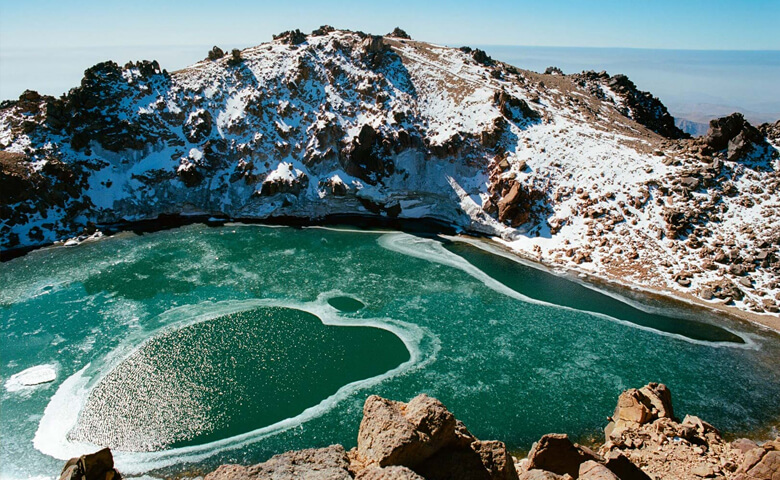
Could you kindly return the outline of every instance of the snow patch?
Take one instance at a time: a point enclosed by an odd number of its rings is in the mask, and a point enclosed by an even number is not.
[[[45,364],[32,367],[13,375],[6,381],[5,386],[6,390],[10,392],[14,392],[38,386],[46,383],[53,382],[56,378],[56,365],[52,364]]]

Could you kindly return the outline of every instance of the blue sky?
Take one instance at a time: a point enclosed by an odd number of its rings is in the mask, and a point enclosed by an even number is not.
[[[117,2],[102,0],[53,1],[49,0],[0,0],[0,51],[11,51],[31,47],[62,47],[219,44],[251,46],[269,40],[272,34],[295,27],[307,32],[322,24],[381,34],[399,25],[417,39],[452,45],[522,45],[705,49],[780,49],[778,22],[780,18],[780,1],[776,0],[653,0],[473,1],[427,1],[387,0],[372,3],[362,0],[332,2],[307,0],[264,2],[260,1],[140,0]]]

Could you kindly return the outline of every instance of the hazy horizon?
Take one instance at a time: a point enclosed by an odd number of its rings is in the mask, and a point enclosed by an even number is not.
[[[777,32],[780,4],[777,0],[720,1],[713,4],[710,0],[631,2],[611,0],[537,2],[530,0],[494,0],[478,3],[466,0],[396,1],[391,4],[368,3],[357,0],[277,2],[234,0],[228,3],[211,0],[138,0],[131,2],[29,0],[25,2],[0,2],[0,99],[16,98],[26,87],[57,96],[80,83],[84,69],[108,59],[123,64],[130,60],[157,59],[166,70],[180,69],[201,60],[215,43],[224,49],[253,46],[270,40],[273,34],[297,28],[306,33],[324,24],[383,35],[399,26],[416,40],[451,46],[482,46],[494,57],[525,69],[540,70],[555,64],[568,73],[586,68],[627,74],[640,88],[651,92],[674,109],[691,109],[690,104],[712,104],[780,117],[780,93],[773,84],[780,85],[780,36]]]
[[[575,47],[504,45],[472,45],[484,49],[494,58],[527,70],[543,71],[549,66],[558,66],[567,74],[588,70],[606,70],[611,74],[624,73],[641,89],[648,91],[662,100],[673,114],[696,121],[740,111],[755,123],[780,120],[780,50],[717,50],[657,49],[622,47]],[[68,47],[51,48],[35,47],[0,51],[0,100],[16,99],[26,88],[57,97],[79,85],[85,69],[101,61],[112,60],[122,65],[128,61],[144,59],[157,60],[163,68],[172,71],[191,65],[205,58],[211,44],[192,45]],[[250,45],[220,44],[222,49],[245,48]]]

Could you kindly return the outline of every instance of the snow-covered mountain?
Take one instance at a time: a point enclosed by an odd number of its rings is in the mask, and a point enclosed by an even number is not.
[[[45,244],[94,231],[95,225],[154,218],[162,214],[200,213],[237,218],[301,217],[314,220],[335,214],[359,214],[442,220],[467,230],[495,235],[516,251],[550,264],[574,267],[626,282],[691,294],[758,312],[776,312],[780,303],[780,200],[778,190],[780,123],[753,128],[739,114],[713,122],[708,136],[689,140],[657,98],[639,90],[626,76],[592,72],[573,75],[537,74],[494,61],[479,49],[451,48],[410,40],[400,29],[384,37],[323,27],[307,35],[294,31],[277,35],[272,42],[225,55],[215,48],[203,62],[169,74],[155,62],[101,63],[87,70],[81,85],[58,99],[27,91],[18,100],[0,104],[0,245],[4,249]]]

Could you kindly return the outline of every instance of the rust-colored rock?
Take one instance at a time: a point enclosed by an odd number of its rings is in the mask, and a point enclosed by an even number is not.
[[[366,401],[358,435],[358,455],[366,460],[367,465],[375,464],[380,466],[395,465],[405,465],[413,468],[448,443],[453,442],[455,438],[455,417],[438,401],[424,394],[414,398],[408,405],[372,395]]]
[[[349,463],[345,450],[341,445],[332,445],[328,447],[287,452],[273,457],[267,461],[253,466],[246,467],[238,465],[223,465],[206,476],[204,480],[244,480],[257,479],[292,480],[296,479],[313,480],[351,480],[352,477],[348,469]]]
[[[580,465],[578,478],[582,480],[622,480],[618,477],[605,466],[592,460],[588,460]]]
[[[760,447],[751,450],[746,453],[743,462],[734,478],[736,480],[780,480],[780,438],[766,443]]]
[[[615,438],[627,429],[648,423],[659,418],[674,418],[670,390],[663,384],[651,383],[640,389],[629,389],[620,395],[616,409],[613,416],[613,420],[605,429],[608,438]]]
[[[588,449],[572,443],[566,434],[546,434],[534,446],[528,456],[528,470],[537,469],[549,471],[561,475],[568,474],[576,478],[578,476],[581,464],[588,461],[603,461],[598,455]]]
[[[381,468],[375,467],[367,468],[363,470],[355,476],[355,480],[425,480],[424,478],[407,467],[399,466],[390,466]]]

